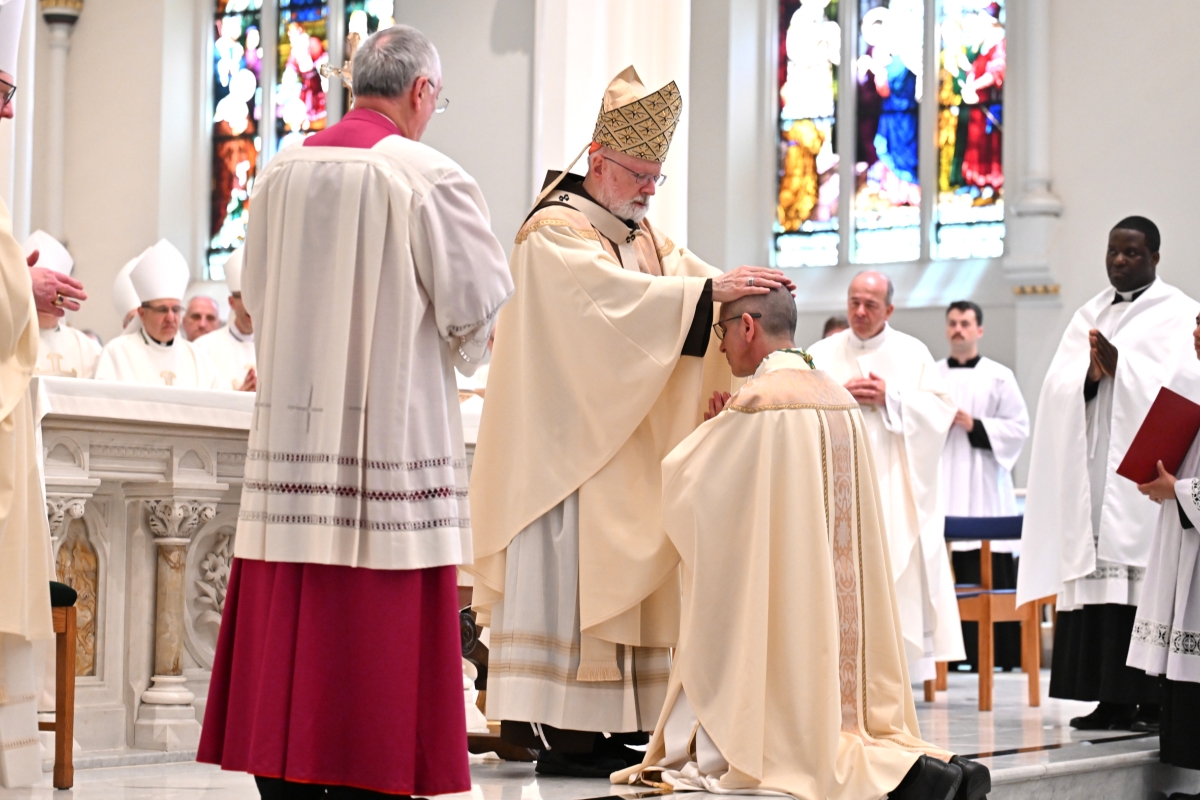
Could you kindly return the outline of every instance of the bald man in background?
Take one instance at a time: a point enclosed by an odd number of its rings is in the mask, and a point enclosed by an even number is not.
[[[874,456],[899,608],[911,679],[926,681],[935,678],[935,662],[963,660],[965,655],[950,564],[944,544],[944,513],[940,495],[940,472],[943,447],[958,410],[928,348],[917,339],[892,328],[888,322],[894,310],[892,281],[878,271],[859,272],[849,286],[847,316],[851,328],[821,340],[808,349],[818,369],[826,371],[852,394],[861,407]]]

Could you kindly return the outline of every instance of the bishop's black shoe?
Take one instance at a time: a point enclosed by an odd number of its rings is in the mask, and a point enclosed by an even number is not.
[[[1160,706],[1156,704],[1143,704],[1138,707],[1137,712],[1129,728],[1133,732],[1156,734],[1160,732]]]
[[[1136,705],[1105,702],[1100,702],[1097,707],[1091,714],[1071,719],[1069,725],[1078,730],[1128,730],[1133,721],[1136,709]]]
[[[950,759],[950,764],[957,766],[963,774],[963,779],[953,800],[984,800],[991,789],[990,770],[983,764],[955,755]]]
[[[1193,794],[1179,793],[1174,793],[1169,796],[1168,800],[1200,800],[1200,793]]]
[[[963,773],[957,765],[922,755],[901,782],[888,796],[889,800],[954,800],[963,779]]]

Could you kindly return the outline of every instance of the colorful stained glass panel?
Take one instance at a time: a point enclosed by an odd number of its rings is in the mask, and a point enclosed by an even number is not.
[[[280,149],[298,143],[312,133],[324,129],[327,122],[327,103],[328,80],[320,75],[319,68],[329,61],[327,33],[329,6],[324,0],[279,0],[279,35],[277,47],[278,77],[274,90],[276,148]]]
[[[216,280],[224,279],[223,265],[230,252],[244,240],[249,211],[249,196],[253,186],[261,143],[261,61],[263,53],[261,41],[261,0],[220,0],[217,5],[214,24],[212,111],[212,179],[210,197],[210,222],[207,268],[208,278]]]
[[[1003,88],[1006,70],[1005,0],[941,0],[938,17],[939,53],[939,101],[937,138],[939,161],[935,248],[935,258],[999,257],[1003,254],[1004,227],[1002,138],[1004,118]]]
[[[823,266],[837,263],[840,238],[837,215],[840,190],[836,136],[836,109],[839,66],[841,62],[841,30],[838,20],[838,0],[784,0],[780,4],[779,78],[778,189],[775,226],[777,267]]]
[[[919,114],[922,89],[924,38],[924,0],[859,0],[860,21],[858,55],[856,66],[856,130],[853,260],[858,263],[878,263],[917,260],[920,256]]]

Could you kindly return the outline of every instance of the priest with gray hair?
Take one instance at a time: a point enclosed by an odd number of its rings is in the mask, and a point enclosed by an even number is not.
[[[456,162],[418,141],[440,108],[441,65],[430,41],[413,27],[394,26],[366,39],[353,60],[354,108],[338,123],[281,152],[256,182],[238,289],[256,338],[257,388],[237,535],[198,759],[254,775],[263,798],[435,795],[470,791],[456,572],[472,555],[466,463],[454,369],[470,376],[488,357],[487,345],[497,314],[514,287],[478,185]]]

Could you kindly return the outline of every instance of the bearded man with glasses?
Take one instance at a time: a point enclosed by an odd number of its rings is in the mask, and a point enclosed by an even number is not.
[[[475,547],[473,603],[480,622],[491,626],[486,712],[509,743],[538,750],[538,773],[603,777],[642,758],[626,744],[646,743],[665,698],[669,648],[675,644],[679,622],[678,560],[662,529],[660,464],[664,456],[700,423],[705,398],[730,386],[730,373],[711,342],[714,304],[793,285],[777,270],[744,266],[724,274],[673,242],[645,219],[651,199],[667,179],[661,170],[683,106],[674,82],[650,93],[631,66],[609,83],[588,152],[586,176],[553,172],[518,235],[510,259],[516,294],[499,317],[470,490]]]
[[[187,288],[190,273],[185,257],[164,238],[141,255],[129,275],[134,289],[142,300],[137,312],[137,320],[123,335],[116,337],[106,345],[96,371],[96,379],[152,385],[210,389],[228,388],[210,357],[178,334],[184,311],[182,301]]]

